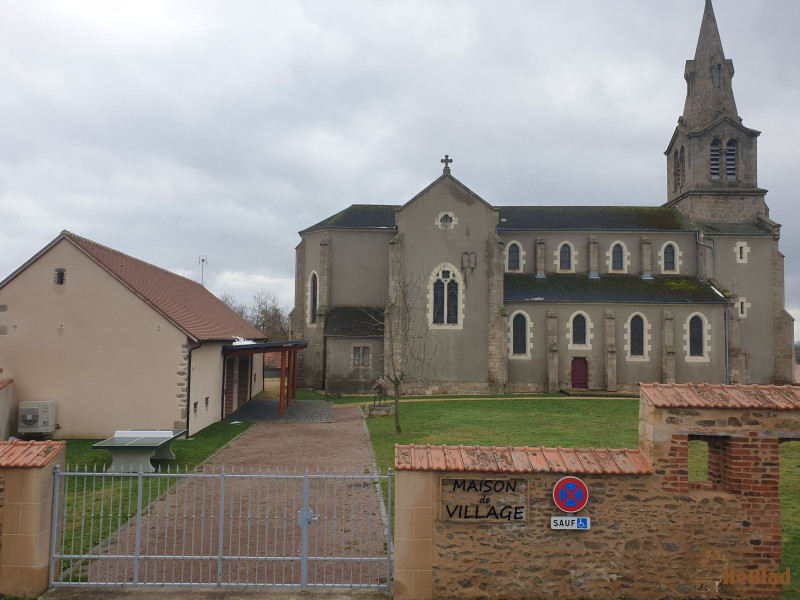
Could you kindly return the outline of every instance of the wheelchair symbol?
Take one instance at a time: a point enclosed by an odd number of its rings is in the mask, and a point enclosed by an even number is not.
[[[577,528],[580,529],[587,529],[587,519],[585,518],[578,518],[577,521]]]

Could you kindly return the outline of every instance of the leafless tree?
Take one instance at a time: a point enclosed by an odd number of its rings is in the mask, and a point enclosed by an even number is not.
[[[227,292],[222,294],[219,298],[225,304],[254,327],[263,333],[271,341],[284,341],[288,339],[289,322],[288,309],[280,305],[276,293],[270,290],[262,290],[253,295],[252,303],[248,305],[239,301],[233,294]]]
[[[384,310],[384,380],[391,384],[394,398],[395,428],[397,434],[402,433],[400,419],[399,402],[405,385],[413,382],[421,387],[439,381],[435,359],[438,343],[432,335],[426,308],[426,293],[420,277],[407,277],[398,273],[390,286],[390,299],[386,304]]]

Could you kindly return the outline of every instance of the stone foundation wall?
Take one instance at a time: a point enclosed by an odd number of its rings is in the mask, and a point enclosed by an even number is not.
[[[537,474],[520,476],[528,483],[528,519],[521,523],[492,523],[458,522],[441,519],[438,508],[439,482],[449,477],[498,479],[497,473],[445,473],[397,472],[395,598],[448,598],[471,597],[502,598],[647,598],[680,597],[698,594],[699,565],[711,550],[723,557],[729,569],[745,571],[751,567],[752,531],[742,526],[742,515],[752,500],[723,491],[695,490],[686,493],[664,492],[661,476],[582,476],[589,490],[589,505],[577,515],[591,517],[591,530],[550,530],[550,516],[567,516],[554,505],[551,489],[564,474]],[[750,595],[752,588],[723,588],[718,593],[724,596]],[[405,531],[421,537],[406,541],[401,538]],[[423,557],[430,557],[428,570],[422,568]],[[781,593],[777,590],[759,588],[759,593]],[[777,570],[780,558],[767,568]]]

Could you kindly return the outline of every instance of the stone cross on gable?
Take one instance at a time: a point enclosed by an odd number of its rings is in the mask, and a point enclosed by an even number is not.
[[[439,161],[445,165],[443,171],[444,174],[449,174],[450,172],[449,164],[453,162],[453,159],[449,159],[449,155],[446,154],[444,158]]]

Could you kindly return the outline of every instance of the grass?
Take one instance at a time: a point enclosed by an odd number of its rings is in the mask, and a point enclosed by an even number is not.
[[[584,399],[560,397],[556,398],[422,402],[403,402],[401,409],[402,434],[395,435],[393,416],[367,419],[376,461],[383,471],[394,466],[394,444],[425,444],[519,446],[526,445],[576,447],[638,447],[638,399],[608,399],[588,401]],[[781,569],[789,568],[793,574],[800,574],[800,442],[781,444],[780,464],[781,468],[780,490],[782,513],[783,559]],[[701,442],[691,442],[689,476],[694,481],[707,479],[707,446]],[[800,598],[800,576],[784,589],[784,598]]]
[[[155,461],[153,466],[160,467],[164,470],[169,466],[173,472],[178,465],[183,469],[187,468],[191,469],[195,466],[201,464],[213,454],[254,424],[252,423],[238,423],[218,422],[194,434],[189,440],[181,438],[173,441],[171,447],[176,457],[175,461]],[[100,440],[72,439],[67,441],[67,461],[72,471],[76,466],[81,469],[87,466],[89,470],[100,470],[111,465],[111,454],[108,450],[92,449],[92,445]]]

